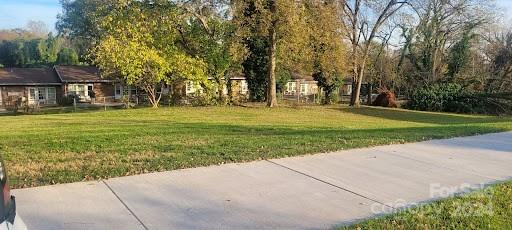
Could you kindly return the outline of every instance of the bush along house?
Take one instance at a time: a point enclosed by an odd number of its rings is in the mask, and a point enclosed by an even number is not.
[[[34,106],[57,105],[62,95],[62,84],[58,76],[52,69],[42,68],[0,68],[0,107],[7,108],[17,108],[23,105],[30,106]]]

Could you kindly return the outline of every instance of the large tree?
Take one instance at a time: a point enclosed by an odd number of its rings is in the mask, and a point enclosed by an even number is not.
[[[292,51],[289,55],[294,55],[293,52],[298,52],[300,49],[295,49],[293,44],[302,40],[303,32],[306,28],[304,22],[304,10],[302,1],[286,0],[237,0],[233,2],[235,24],[240,42],[246,50],[246,57],[254,57],[253,63],[261,70],[262,62],[266,67],[266,81],[267,85],[265,98],[269,107],[277,106],[276,67],[279,60],[278,55],[284,50]],[[266,51],[266,56],[254,56],[259,53]]]
[[[512,31],[501,31],[493,34],[487,38],[487,42],[485,55],[490,64],[488,80],[486,84],[485,90],[492,93],[499,92],[510,92],[512,88]]]
[[[214,88],[216,88],[217,100],[222,103],[224,102],[224,90],[227,84],[229,73],[233,71],[234,66],[234,62],[229,52],[231,35],[233,30],[229,17],[230,13],[229,1],[225,0],[179,0],[177,5],[181,21],[178,25],[177,30],[179,34],[178,39],[179,43],[188,54],[202,58],[207,65],[207,73],[209,78],[213,80]]]
[[[344,81],[343,76],[345,69],[345,59],[346,55],[345,46],[343,42],[343,32],[344,28],[340,26],[340,10],[333,1],[321,1],[312,0],[306,1],[307,17],[307,24],[310,29],[308,42],[310,50],[309,54],[312,64],[311,68],[314,79],[318,82],[318,86],[323,90],[325,96],[323,103],[328,104],[335,102],[336,91]]]
[[[177,8],[173,3],[165,2],[119,0],[117,4],[113,4],[108,15],[102,18],[100,25],[101,32],[100,37],[91,53],[91,58],[106,75],[121,78],[125,83],[141,88],[147,93],[149,101],[154,108],[158,107],[165,84],[171,84],[176,81],[190,80],[197,82],[206,82],[205,65],[202,60],[192,57],[176,46],[177,28]]]
[[[469,42],[483,25],[490,25],[491,18],[490,2],[486,0],[416,0],[411,3],[417,18],[417,23],[413,26],[407,26],[403,29],[407,31],[404,35],[407,41],[403,51],[405,56],[414,68],[414,75],[411,79],[416,82],[421,86],[430,84],[440,81],[444,81],[446,76],[452,77],[455,73],[460,71],[462,62],[469,53]]]

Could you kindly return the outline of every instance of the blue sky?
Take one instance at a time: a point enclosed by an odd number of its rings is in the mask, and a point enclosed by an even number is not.
[[[0,29],[6,29],[11,28],[24,27],[29,20],[39,20],[45,22],[49,27],[49,29],[54,30],[54,26],[56,21],[56,15],[62,11],[58,0],[0,0]],[[512,21],[512,0],[497,0],[498,5],[506,10],[505,17],[507,17],[506,21]]]
[[[23,27],[26,25],[29,20],[39,20],[44,22],[48,25],[49,29],[54,30],[54,26],[56,21],[57,14],[61,12],[59,0],[0,0],[0,29]]]

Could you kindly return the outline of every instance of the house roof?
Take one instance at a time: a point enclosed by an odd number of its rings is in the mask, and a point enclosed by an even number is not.
[[[246,80],[245,75],[242,73],[229,73],[227,77],[230,79],[228,80]],[[208,76],[208,80],[213,80],[214,78],[210,76]]]
[[[54,66],[55,70],[57,74],[63,83],[75,83],[98,82],[112,82],[111,79],[102,78],[102,77],[98,68],[90,66]]]
[[[244,74],[240,72],[233,72],[235,73],[231,73],[229,76],[229,79],[232,80],[246,80],[246,78]]]
[[[59,78],[55,72],[51,69],[47,68],[0,68],[0,85],[60,85],[61,83]]]
[[[311,81],[315,81],[312,75],[305,75],[297,73],[291,73],[291,79],[294,80],[298,80]]]

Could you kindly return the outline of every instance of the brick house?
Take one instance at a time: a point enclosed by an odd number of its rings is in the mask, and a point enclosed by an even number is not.
[[[47,106],[55,106],[61,104],[70,103],[65,97],[70,95],[77,96],[80,102],[87,103],[117,102],[121,100],[125,97],[130,97],[131,100],[138,101],[144,100],[145,94],[135,87],[125,85],[118,81],[112,79],[104,78],[98,68],[89,66],[63,66],[59,65],[52,68],[0,68],[0,107],[4,107],[13,106],[22,101],[28,103],[28,105]],[[165,87],[163,93],[165,99],[171,93],[182,99],[187,99],[187,96],[192,96],[202,90],[200,86],[192,82],[184,81],[186,82],[178,82],[170,86]],[[242,98],[247,98],[248,92],[248,86],[245,77],[241,75],[235,75],[230,77],[229,84],[230,82],[233,97]],[[227,88],[225,88],[223,93],[228,94]]]
[[[317,81],[315,81],[311,75],[302,75],[293,73],[290,80],[287,83],[284,90],[284,97],[287,98],[292,99],[300,97],[303,98],[314,99],[315,95],[318,95],[320,91],[318,86]]]
[[[114,80],[102,77],[98,68],[89,66],[55,66],[54,69],[62,84],[63,95],[77,95],[81,102],[91,102],[93,97],[94,97],[100,101],[113,101],[120,98],[116,93],[116,85]]]
[[[57,105],[62,94],[60,79],[53,70],[45,68],[0,68],[0,107],[13,107],[20,102],[26,103],[29,105]]]

